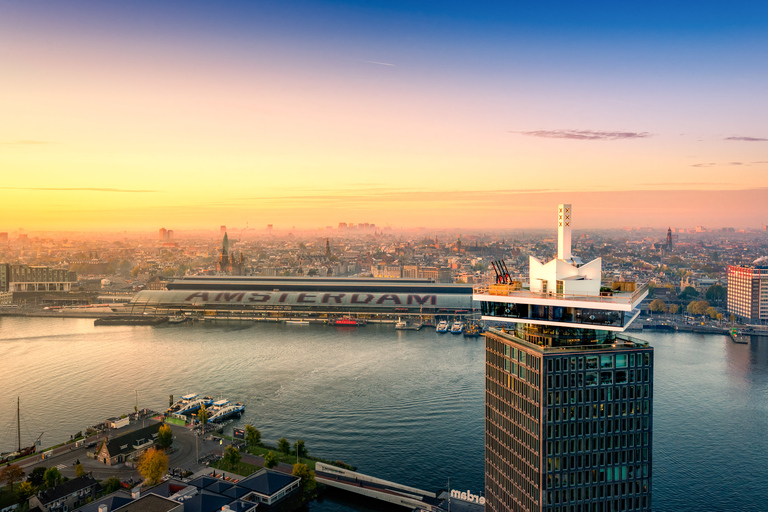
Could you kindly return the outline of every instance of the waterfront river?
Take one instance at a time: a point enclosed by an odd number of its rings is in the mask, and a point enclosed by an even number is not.
[[[44,430],[43,445],[50,445],[105,418],[133,411],[137,389],[140,408],[165,409],[169,396],[195,392],[247,403],[244,417],[226,428],[252,422],[272,444],[280,437],[304,439],[310,453],[356,465],[362,472],[432,491],[445,486],[476,492],[483,491],[484,373],[484,341],[428,331],[395,331],[391,325],[350,328],[270,324],[139,327],[93,327],[93,320],[0,317],[0,450],[12,449],[15,443],[15,399],[21,396],[22,442],[29,443]],[[738,346],[722,335],[642,334],[656,348],[654,435],[654,511],[766,511],[768,488],[762,479],[768,459],[768,338]],[[385,509],[336,494],[310,506],[313,511],[368,511]]]

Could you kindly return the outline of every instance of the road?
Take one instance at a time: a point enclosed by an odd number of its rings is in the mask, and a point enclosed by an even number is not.
[[[84,445],[97,441],[98,445],[90,448],[80,447],[74,447],[74,443],[54,449],[51,457],[42,460],[42,454],[37,454],[18,463],[28,475],[35,467],[57,467],[63,475],[71,478],[75,477],[75,467],[78,462],[83,465],[86,472],[91,472],[93,477],[98,480],[102,480],[112,477],[116,477],[124,481],[132,479],[137,481],[140,477],[136,470],[123,464],[108,466],[98,461],[87,457],[86,451],[96,451],[106,435],[112,438],[135,430],[154,422],[154,420],[132,421],[129,426],[116,430],[111,430],[107,433],[87,438]],[[188,427],[175,425],[170,425],[174,433],[173,452],[169,456],[169,467],[195,471],[205,467],[196,463],[196,451],[201,457],[214,450],[218,450],[222,448],[218,441],[208,440],[198,436]]]

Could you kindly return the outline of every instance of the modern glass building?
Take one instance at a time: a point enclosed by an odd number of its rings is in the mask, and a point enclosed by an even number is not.
[[[629,281],[602,283],[600,258],[585,265],[570,254],[570,205],[559,205],[558,257],[545,265],[531,257],[529,283],[515,282],[501,275],[498,284],[475,289],[474,300],[480,301],[484,320],[508,323],[504,328],[490,329],[486,334],[486,511],[605,512],[609,511],[651,511],[653,363],[653,349],[646,343],[621,334],[637,315],[640,302],[647,296],[647,287]]]

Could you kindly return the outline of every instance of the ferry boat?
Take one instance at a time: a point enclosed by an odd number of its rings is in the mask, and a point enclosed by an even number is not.
[[[452,324],[450,332],[453,334],[462,334],[462,333],[464,329],[464,325],[461,321],[457,321]]]
[[[334,325],[339,326],[358,326],[365,325],[365,321],[363,320],[350,317],[346,317],[338,319],[334,320]]]
[[[199,410],[203,405],[208,406],[214,403],[213,397],[207,396],[201,398],[196,394],[189,394],[181,397],[181,399],[176,402],[166,410],[168,414],[186,415]]]
[[[306,320],[288,320],[287,319],[286,324],[299,325],[309,325],[310,322]]]
[[[395,330],[420,330],[423,325],[420,323],[413,323],[407,320],[403,320],[399,318],[397,323],[395,325]]]
[[[449,323],[444,320],[439,322],[436,328],[436,332],[439,333],[447,333],[449,330]]]
[[[208,421],[214,423],[222,421],[233,416],[240,417],[245,408],[244,403],[231,403],[229,400],[223,399],[214,402],[208,410]]]

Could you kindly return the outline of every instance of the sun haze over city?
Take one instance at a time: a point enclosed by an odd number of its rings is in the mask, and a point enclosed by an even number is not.
[[[399,227],[517,228],[550,226],[552,204],[578,202],[581,227],[599,229],[641,224],[648,226],[758,227],[765,223],[768,185],[768,103],[766,99],[768,34],[766,5],[753,2],[701,2],[546,2],[407,2],[395,1],[250,2],[3,2],[0,6],[0,168],[2,172],[0,215],[2,230],[143,230],[173,224],[178,230],[228,225],[321,227],[347,220]]]

